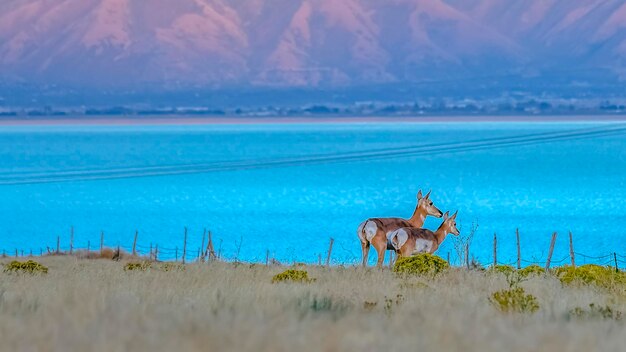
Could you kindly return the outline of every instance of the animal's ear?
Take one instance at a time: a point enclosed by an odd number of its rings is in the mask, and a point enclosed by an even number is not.
[[[446,211],[446,213],[444,213],[443,218],[445,222],[449,217],[449,211]]]
[[[420,200],[422,200],[420,199],[424,196],[422,196],[422,192],[421,189],[420,189],[417,194],[417,199]]]
[[[451,218],[453,219],[457,219],[456,218],[458,214],[458,209],[452,216]]]
[[[432,190],[428,190],[430,191],[426,194],[425,198],[427,198],[427,200],[430,196]]]

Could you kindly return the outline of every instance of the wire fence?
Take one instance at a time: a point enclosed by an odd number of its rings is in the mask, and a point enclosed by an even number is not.
[[[217,172],[262,169],[328,164],[343,164],[348,163],[439,155],[446,153],[455,153],[515,147],[574,140],[619,136],[626,134],[626,124],[613,124],[606,126],[574,129],[565,131],[547,132],[450,142],[442,142],[429,144],[409,145],[401,147],[371,149],[345,152],[291,156],[276,158],[206,162],[189,164],[119,167],[104,169],[99,169],[29,172],[6,172],[0,175],[0,185],[17,185],[95,180],[120,179],[192,174],[204,174]]]
[[[100,243],[94,243],[90,241],[74,242],[74,231],[72,227],[69,237],[69,241],[61,241],[61,236],[57,236],[55,244],[51,246],[43,246],[36,249],[0,249],[2,258],[17,258],[62,255],[72,255],[85,258],[100,258],[117,259],[127,258],[188,263],[215,260],[230,262],[243,262],[265,264],[294,264],[304,258],[292,256],[291,260],[276,257],[274,252],[268,249],[254,257],[247,255],[243,261],[240,256],[242,238],[236,245],[235,252],[227,255],[222,250],[222,239],[216,246],[213,240],[211,231],[204,230],[201,241],[189,239],[187,227],[180,239],[180,246],[162,246],[155,242],[140,242],[138,230],[132,238],[123,244],[119,242],[114,245],[106,244],[104,232],[100,233]],[[555,233],[547,256],[536,257],[531,255],[532,260],[521,256],[520,246],[518,241],[518,257],[505,260],[497,260],[497,241],[494,236],[494,257],[487,265],[504,265],[521,268],[532,265],[536,265],[547,268],[556,266],[593,264],[618,268],[626,268],[626,255],[613,252],[602,255],[583,253],[573,250],[573,240],[570,232],[570,247],[569,255],[554,258],[552,255],[557,234]],[[362,260],[361,256],[330,237],[328,250],[323,253],[311,254],[306,262],[321,265],[356,265],[361,264]],[[450,259],[450,252],[447,252],[447,260],[450,265],[460,267],[469,266],[472,247],[469,246],[464,258]],[[393,262],[393,252],[388,258],[390,266]]]

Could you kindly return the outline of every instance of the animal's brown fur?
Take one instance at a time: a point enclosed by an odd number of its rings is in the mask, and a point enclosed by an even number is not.
[[[388,246],[387,234],[400,228],[407,227],[412,227],[419,228],[423,226],[425,220],[428,215],[439,217],[443,215],[441,211],[435,207],[433,203],[430,199],[430,191],[423,198],[421,190],[417,194],[418,203],[413,214],[409,219],[395,218],[371,218],[362,223],[359,227],[358,231],[358,235],[361,242],[362,250],[362,265],[366,267],[370,245],[373,245],[378,255],[377,266],[381,267],[384,261],[385,251],[388,249],[394,249]],[[365,226],[370,221],[374,222],[378,228],[376,234],[370,241],[366,241]]]
[[[431,241],[432,245],[428,253],[432,254],[437,250],[448,234],[458,235],[459,231],[456,227],[456,221],[457,213],[449,217],[448,216],[448,212],[445,213],[443,222],[435,232],[427,229],[411,227],[404,227],[395,231],[396,234],[391,236],[391,241],[397,248],[398,242],[397,231],[402,230],[407,233],[409,237],[407,240],[396,252],[400,257],[407,257],[416,254],[415,251],[417,240],[421,239]]]

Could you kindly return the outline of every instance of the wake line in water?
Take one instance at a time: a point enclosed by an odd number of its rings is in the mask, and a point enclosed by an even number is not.
[[[244,170],[263,169],[278,167],[300,166],[339,163],[358,162],[386,159],[391,159],[490,149],[529,145],[580,139],[584,139],[622,135],[626,134],[626,127],[618,126],[572,130],[563,132],[542,133],[484,139],[458,142],[433,144],[377,149],[353,152],[326,154],[317,154],[300,157],[290,157],[260,160],[225,161],[197,164],[188,164],[95,170],[88,170],[42,173],[33,173],[11,174],[0,177],[0,185],[14,185],[96,180],[148,177]]]

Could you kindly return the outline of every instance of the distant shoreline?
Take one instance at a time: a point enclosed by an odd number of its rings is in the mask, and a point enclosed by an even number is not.
[[[108,126],[141,125],[244,125],[267,124],[335,124],[360,123],[482,123],[486,122],[501,123],[514,123],[535,122],[539,123],[574,122],[626,122],[626,116],[620,115],[558,115],[548,116],[544,115],[530,116],[515,115],[503,116],[488,116],[443,116],[377,117],[194,117],[177,117],[173,116],[161,117],[102,117],[50,118],[0,118],[0,126],[52,126],[75,125],[104,125]]]

